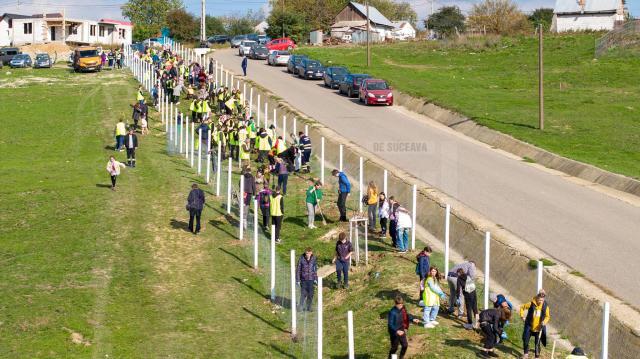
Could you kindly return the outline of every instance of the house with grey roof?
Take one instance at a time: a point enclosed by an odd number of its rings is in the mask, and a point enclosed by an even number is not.
[[[551,31],[562,32],[592,30],[613,30],[617,23],[624,21],[625,11],[623,0],[556,0],[553,19],[551,27]]]
[[[354,2],[349,2],[346,7],[337,14],[335,18],[334,23],[331,27],[331,36],[342,39],[353,36],[359,39],[366,38],[367,20],[367,6]],[[387,38],[391,37],[395,27],[393,23],[389,20],[373,6],[368,6],[369,18],[370,37],[371,41],[382,41]]]

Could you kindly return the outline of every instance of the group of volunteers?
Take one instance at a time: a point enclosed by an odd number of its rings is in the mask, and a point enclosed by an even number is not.
[[[207,69],[197,63],[187,63],[168,48],[162,50],[148,49],[135,55],[154,65],[158,80],[151,92],[155,106],[158,102],[161,88],[172,103],[179,104],[184,97],[188,102],[190,111],[171,119],[178,126],[185,126],[188,115],[197,126],[196,133],[203,135],[193,144],[207,149],[204,153],[210,154],[212,172],[221,171],[217,166],[218,160],[233,159],[240,162],[243,193],[237,193],[238,201],[242,201],[244,212],[242,225],[246,228],[250,207],[256,203],[260,211],[262,231],[270,233],[273,225],[275,241],[280,244],[285,212],[288,178],[291,173],[309,173],[312,148],[310,137],[303,132],[287,136],[279,135],[275,124],[259,126],[250,113],[241,91],[218,85],[212,75],[215,71],[212,60]],[[418,277],[419,304],[422,308],[422,318],[411,316],[402,295],[396,296],[387,318],[390,345],[389,358],[400,349],[399,358],[404,358],[408,347],[408,330],[411,323],[421,323],[424,328],[431,329],[439,325],[438,317],[441,305],[449,305],[444,312],[452,318],[467,319],[463,326],[466,330],[477,330],[484,336],[483,345],[477,356],[484,357],[499,357],[494,348],[507,337],[505,329],[512,317],[514,307],[504,294],[489,294],[494,308],[478,311],[476,287],[476,264],[471,260],[456,265],[447,273],[442,273],[430,260],[432,250],[428,245],[417,254],[415,272]],[[408,239],[413,225],[410,212],[393,197],[379,190],[375,182],[369,182],[361,200],[369,232],[378,234],[383,240],[389,235],[393,247],[402,255],[409,251]],[[519,308],[519,316],[524,320],[523,341],[523,358],[529,358],[530,342],[533,337],[533,356],[539,359],[541,346],[546,345],[546,326],[551,318],[546,291],[540,290],[530,301]],[[116,151],[127,150],[127,166],[136,167],[135,152],[138,146],[136,130],[146,134],[148,109],[141,86],[136,96],[132,118],[133,123],[128,129],[122,119],[116,126]],[[300,288],[300,297],[296,308],[300,311],[312,311],[312,304],[318,277],[318,261],[311,247],[307,247],[297,261],[295,279]],[[349,274],[354,248],[345,232],[339,232],[332,261],[335,265],[337,280],[336,289],[349,288]],[[309,178],[305,196],[308,228],[314,229],[318,213],[325,223],[321,205],[323,197],[323,184],[316,178]],[[200,221],[205,202],[205,192],[194,183],[188,196],[186,207],[190,217],[188,230],[197,235],[201,229]],[[337,204],[340,222],[348,222],[347,200],[351,192],[351,184],[346,173],[336,169],[331,172],[337,183]],[[111,157],[107,165],[114,191],[117,177],[125,165]],[[581,348],[576,348],[569,358],[586,358]],[[443,290],[445,282],[449,292]]]

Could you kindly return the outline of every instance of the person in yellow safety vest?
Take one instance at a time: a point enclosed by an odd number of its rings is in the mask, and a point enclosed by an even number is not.
[[[144,102],[143,88],[142,85],[140,85],[137,92],[136,97],[136,101],[142,105]]]
[[[191,116],[193,121],[196,121],[198,114],[200,111],[200,105],[198,102],[198,100],[193,100],[190,105],[189,109],[191,112]]]
[[[199,107],[200,111],[199,113],[199,117],[201,120],[207,117],[211,111],[208,102],[205,100],[201,99],[200,101],[199,99]]]
[[[241,168],[245,168],[249,169],[251,168],[250,159],[250,142],[248,138],[246,138],[242,143],[240,146],[239,152],[240,154]]]
[[[257,136],[257,133],[255,123],[252,116],[251,118],[250,116],[247,128],[250,141],[251,150],[255,149],[255,144]]]
[[[280,236],[280,232],[283,220],[284,212],[284,200],[282,194],[279,192],[281,191],[280,186],[277,186],[274,193],[270,197],[269,205],[270,209],[270,213],[273,223],[275,227],[275,241],[279,244],[281,241]]]
[[[259,134],[257,138],[258,154],[257,162],[262,163],[270,150],[272,146],[272,142],[270,138],[264,128],[259,128]]]
[[[282,136],[278,136],[278,137],[275,143],[274,147],[276,155],[280,155],[282,153],[286,150],[286,145],[283,139],[282,140]]]
[[[233,128],[229,131],[229,142],[231,157],[235,160],[239,159],[238,158],[238,134],[237,129]]]
[[[240,143],[244,143],[248,136],[246,128],[244,125],[240,125],[238,132],[238,138]]]
[[[220,155],[222,156],[221,159],[222,160],[226,159],[226,151],[228,140],[226,130],[224,127],[220,127],[220,129],[218,132],[218,141],[220,142],[221,146],[221,151]]]
[[[271,124],[267,130],[266,129],[267,134],[270,138],[272,142],[276,142],[275,141],[276,134],[275,127],[272,123],[272,126]]]
[[[225,106],[232,112],[234,111],[236,107],[235,102],[233,97],[231,98],[225,102]]]

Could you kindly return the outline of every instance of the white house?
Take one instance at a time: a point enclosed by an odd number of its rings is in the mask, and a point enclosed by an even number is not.
[[[0,33],[0,42],[8,42],[14,46],[62,41],[72,44],[81,45],[99,44],[110,45],[127,45],[132,43],[132,31],[133,27],[131,23],[117,20],[103,19],[98,21],[66,18],[61,14],[55,13],[53,14],[44,14],[12,19],[12,30],[4,39],[4,33]]]
[[[557,32],[577,31],[588,30],[613,30],[615,26],[616,22],[624,21],[625,8],[622,0],[556,0],[551,30]]]
[[[29,18],[30,16],[21,15],[17,14],[5,13],[0,16],[0,46],[11,46],[11,40],[13,36],[14,26],[13,22],[17,19]]]
[[[393,21],[394,29],[392,33],[392,38],[397,40],[401,40],[414,39],[416,36],[416,31],[414,27],[407,21]]]
[[[366,18],[367,10],[366,6],[355,2],[350,2],[344,9],[337,14],[334,23],[331,27],[331,37],[339,38],[343,38],[354,33],[358,33],[364,30],[366,39],[367,16]],[[386,38],[390,38],[394,29],[394,25],[373,6],[368,6],[369,15],[370,39],[373,41],[381,41]],[[351,40],[358,42],[354,39]],[[361,38],[359,35],[357,38]]]
[[[254,27],[254,32],[258,34],[265,34],[269,26],[267,22],[265,21],[263,21]]]

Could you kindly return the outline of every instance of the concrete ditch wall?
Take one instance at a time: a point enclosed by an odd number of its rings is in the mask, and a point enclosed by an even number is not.
[[[249,88],[254,87],[254,102],[260,92],[262,100],[268,99],[269,117],[272,124],[272,112],[275,107],[278,111],[277,121],[278,133],[282,134],[282,115],[287,117],[287,133],[293,132],[293,118],[297,117],[297,130],[302,131],[307,123],[314,148],[314,155],[319,156],[321,139],[325,137],[325,163],[339,164],[339,145],[344,145],[343,166],[355,188],[350,201],[358,201],[357,191],[359,158],[364,157],[364,181],[374,180],[382,184],[384,168],[388,170],[388,192],[410,209],[411,203],[412,187],[415,183],[418,187],[417,205],[418,209],[417,225],[442,240],[444,229],[445,203],[451,205],[450,245],[452,250],[469,259],[475,260],[479,268],[484,268],[484,233],[489,230],[492,234],[491,253],[491,281],[507,289],[509,294],[520,302],[526,302],[535,294],[536,282],[536,272],[528,267],[529,260],[548,256],[506,230],[492,223],[478,213],[391,164],[381,160],[344,138],[334,131],[315,121],[296,110],[265,89],[255,84],[247,83],[247,100]],[[595,285],[582,278],[570,274],[571,269],[560,264],[545,269],[543,283],[549,295],[548,299],[551,306],[552,324],[574,343],[586,349],[593,356],[601,351],[602,303],[608,300],[611,304],[609,351],[611,358],[634,359],[640,357],[640,314],[632,308],[606,293]],[[333,167],[325,167],[325,182],[333,182],[330,173]],[[264,109],[263,101],[260,110]]]
[[[429,117],[468,136],[492,146],[514,154],[518,156],[531,158],[541,165],[596,183],[621,191],[640,196],[640,181],[632,178],[606,171],[594,166],[560,156],[481,125],[463,115],[453,112],[421,99],[416,98],[394,90],[394,97],[397,105],[403,106],[409,110]]]

